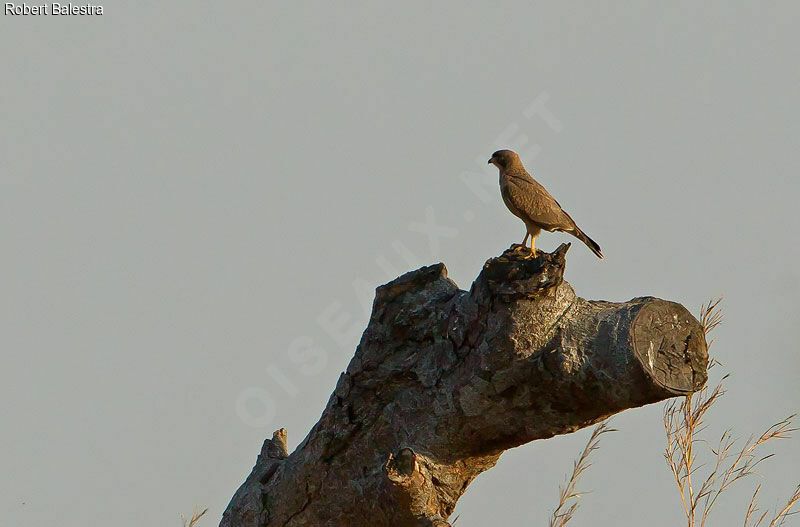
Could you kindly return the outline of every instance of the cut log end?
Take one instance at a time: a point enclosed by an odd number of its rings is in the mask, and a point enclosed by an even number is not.
[[[645,372],[657,385],[673,395],[684,395],[699,390],[707,380],[708,353],[705,337],[701,324],[684,306],[674,302],[654,298],[642,306],[632,321],[632,343],[635,354]]]

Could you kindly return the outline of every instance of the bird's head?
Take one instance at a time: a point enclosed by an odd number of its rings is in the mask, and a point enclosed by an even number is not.
[[[488,162],[488,164],[493,164],[501,170],[521,163],[519,156],[511,150],[504,149],[494,152]]]

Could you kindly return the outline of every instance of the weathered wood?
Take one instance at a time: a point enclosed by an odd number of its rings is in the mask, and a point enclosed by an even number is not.
[[[444,264],[422,267],[378,288],[370,320],[348,369],[342,374],[318,423],[290,457],[275,444],[281,439],[267,440],[251,474],[234,496],[223,517],[221,527],[312,526],[445,526],[462,492],[477,475],[493,466],[503,451],[528,442],[578,430],[618,412],[697,390],[706,382],[707,350],[701,325],[682,305],[647,296],[620,303],[583,300],[563,278],[568,243],[553,252],[527,258],[527,251],[514,247],[487,262],[468,293],[447,278]]]

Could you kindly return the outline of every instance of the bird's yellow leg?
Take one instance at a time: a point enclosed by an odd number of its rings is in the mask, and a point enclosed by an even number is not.
[[[535,257],[536,255],[537,250],[535,248],[535,237],[533,236],[531,236],[531,257]]]
[[[521,245],[524,249],[526,247],[526,243],[528,239],[529,235],[529,234],[526,230],[526,234],[522,242],[521,241]]]

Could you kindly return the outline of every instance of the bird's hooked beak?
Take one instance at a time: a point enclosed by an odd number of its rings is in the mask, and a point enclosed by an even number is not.
[[[493,159],[494,159],[493,157],[488,160],[488,164],[493,164]]]

